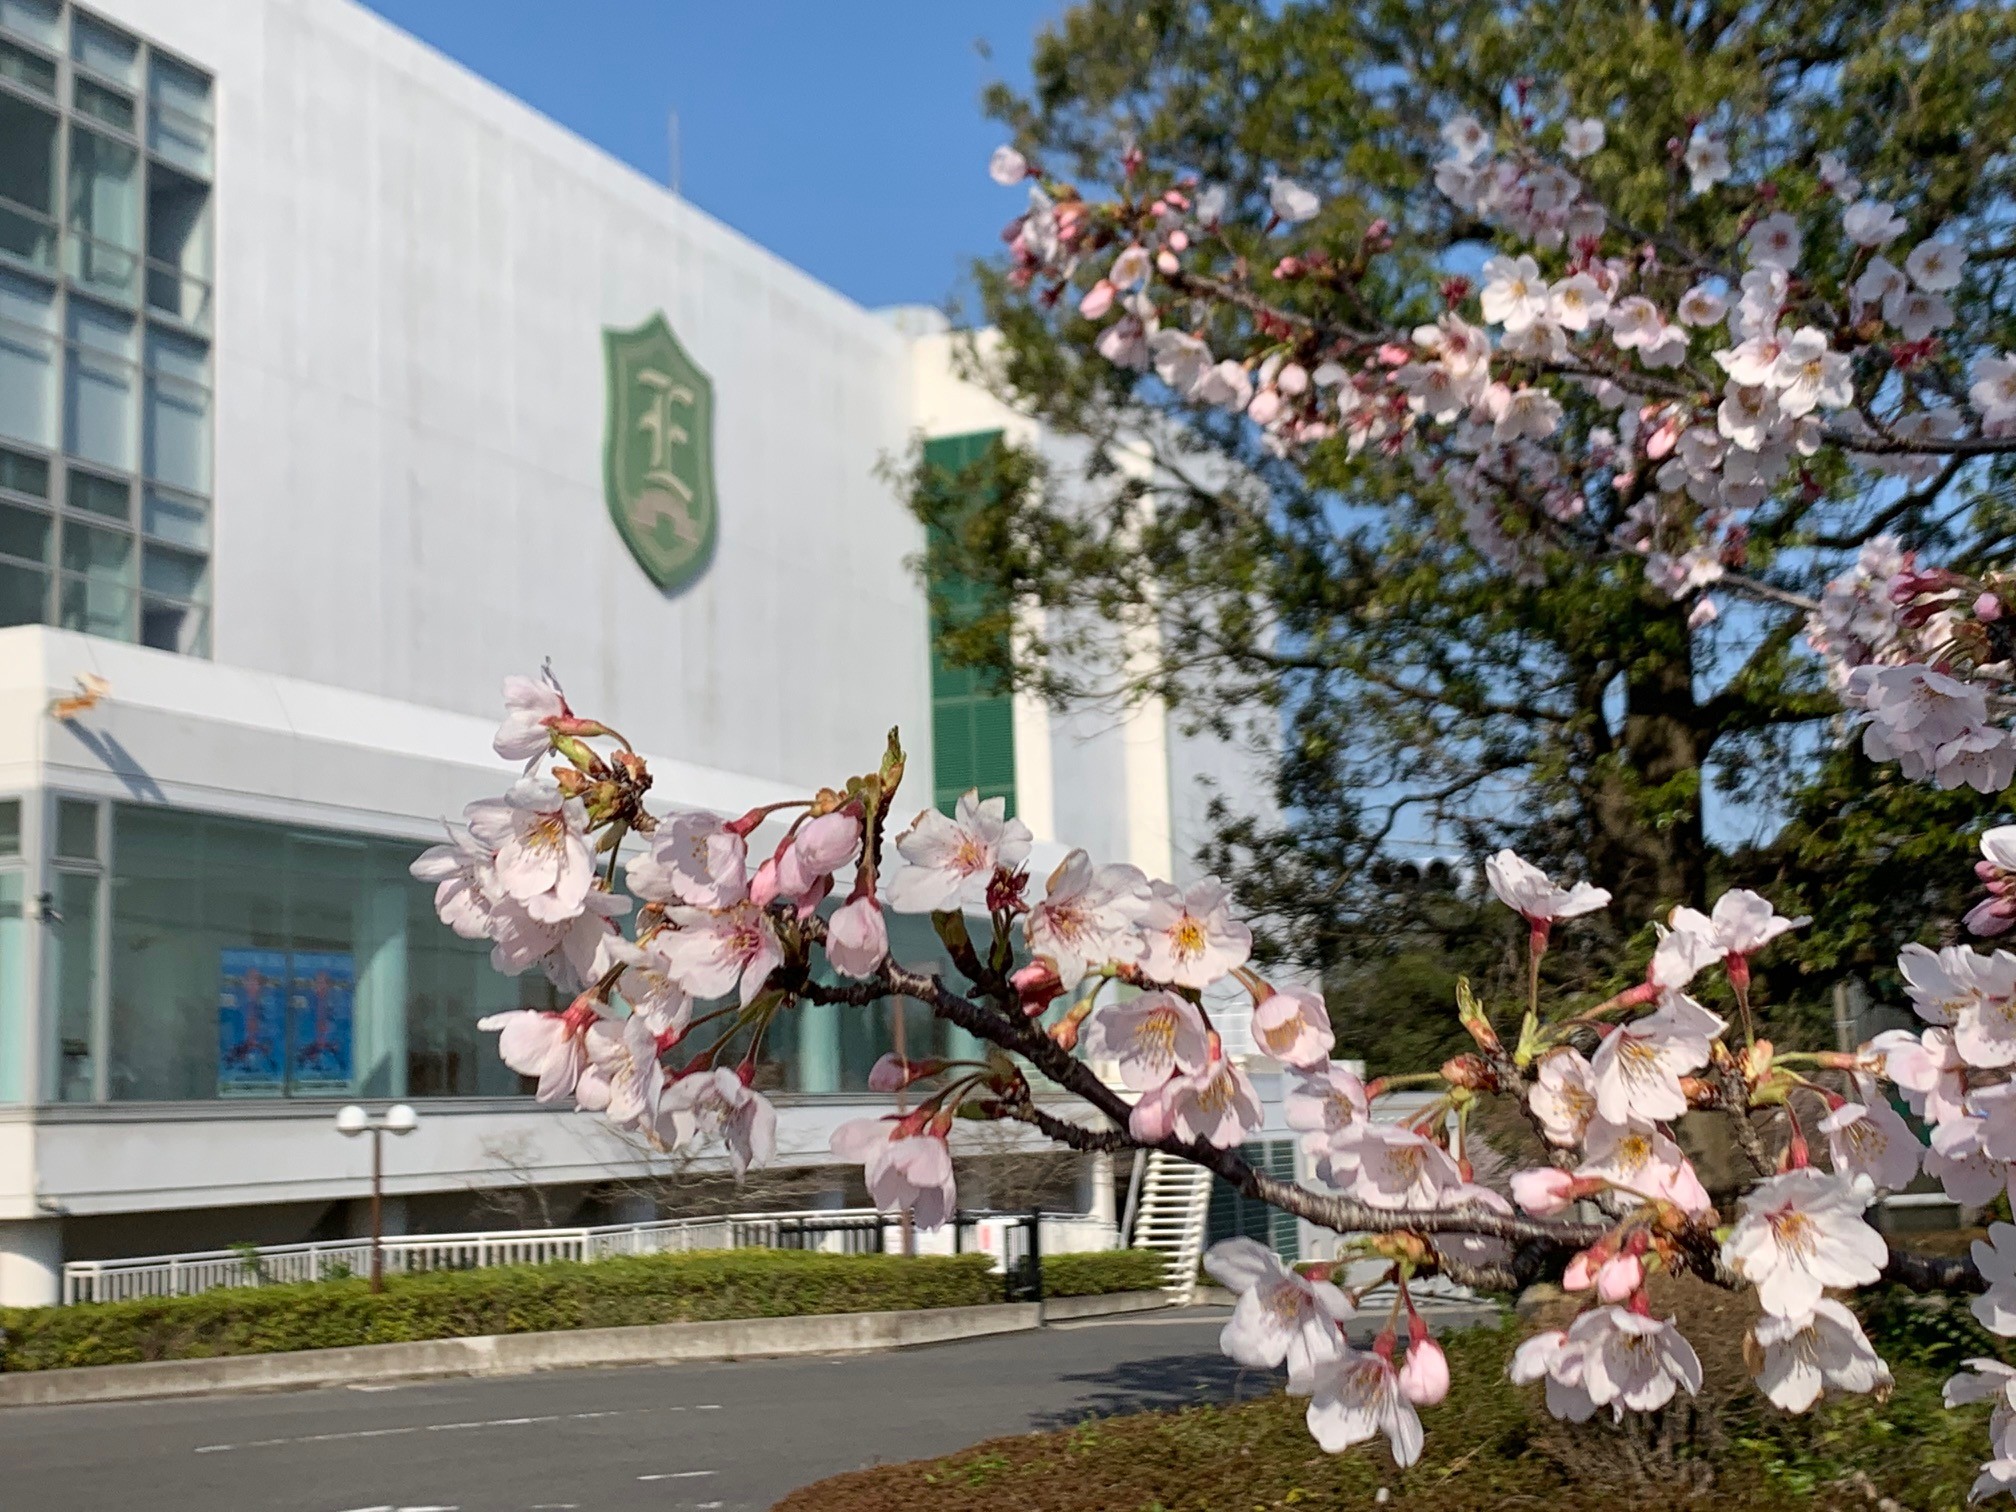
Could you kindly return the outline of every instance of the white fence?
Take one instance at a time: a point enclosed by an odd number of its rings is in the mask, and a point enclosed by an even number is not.
[[[381,1243],[384,1270],[389,1274],[702,1250],[791,1247],[826,1251],[901,1250],[899,1221],[873,1209],[828,1209],[739,1214],[595,1227],[387,1237]],[[369,1273],[371,1246],[368,1238],[69,1263],[64,1266],[63,1301],[68,1304],[196,1294],[213,1288],[314,1281]],[[1040,1238],[1045,1254],[1108,1249],[1117,1241],[1111,1225],[1089,1215],[1044,1215]],[[1007,1218],[979,1218],[957,1240],[967,1249],[991,1254],[1000,1269]],[[914,1236],[918,1254],[949,1254],[955,1250],[955,1232],[950,1227]]]

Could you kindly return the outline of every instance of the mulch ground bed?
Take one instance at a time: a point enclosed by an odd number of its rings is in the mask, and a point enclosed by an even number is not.
[[[1986,1447],[1986,1409],[1946,1412],[1938,1387],[1962,1357],[1995,1353],[1998,1343],[1959,1308],[1898,1296],[1873,1299],[1866,1323],[1898,1379],[1886,1403],[1862,1397],[1831,1403],[1799,1419],[1778,1412],[1751,1388],[1740,1355],[1748,1300],[1696,1283],[1668,1283],[1655,1289],[1655,1303],[1675,1313],[1702,1356],[1706,1380],[1699,1400],[1647,1419],[1565,1426],[1545,1415],[1538,1388],[1516,1388],[1503,1378],[1504,1363],[1517,1340],[1572,1309],[1559,1300],[1529,1299],[1526,1319],[1447,1338],[1454,1382],[1449,1400],[1423,1413],[1427,1444],[1422,1461],[1402,1473],[1379,1440],[1332,1457],[1318,1449],[1303,1425],[1304,1402],[1281,1395],[1235,1405],[1089,1420],[1072,1429],[989,1440],[952,1456],[845,1474],[800,1490],[778,1504],[777,1512],[1179,1512],[1271,1512],[1278,1508],[1390,1508],[1402,1512],[1663,1512],[1679,1508],[1739,1512],[1958,1512]]]

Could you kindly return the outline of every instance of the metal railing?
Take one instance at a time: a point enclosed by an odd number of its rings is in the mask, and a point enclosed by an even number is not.
[[[395,1274],[703,1250],[770,1248],[853,1254],[901,1251],[900,1224],[894,1215],[865,1208],[746,1213],[606,1226],[387,1237],[382,1244],[384,1272]],[[66,1263],[63,1272],[63,1304],[191,1295],[215,1288],[319,1281],[366,1274],[370,1263],[370,1240],[349,1238],[332,1241]],[[916,1236],[917,1253],[985,1252],[1006,1272],[1026,1254],[1108,1248],[1115,1242],[1111,1226],[1086,1214],[1045,1214],[1035,1243],[1012,1237],[1033,1215],[964,1214],[944,1231]]]

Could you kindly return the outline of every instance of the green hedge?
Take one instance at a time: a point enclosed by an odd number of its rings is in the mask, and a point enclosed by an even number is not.
[[[375,1298],[361,1279],[217,1290],[195,1296],[39,1309],[0,1309],[5,1338],[0,1368],[13,1371],[250,1354],[430,1339],[689,1321],[960,1306],[999,1302],[1002,1284],[983,1255],[914,1258],[742,1250],[391,1276]]]
[[[215,1290],[194,1296],[38,1309],[0,1309],[0,1370],[18,1371],[263,1353],[442,1338],[721,1319],[965,1306],[1000,1302],[1003,1284],[983,1254],[931,1257],[845,1256],[789,1251],[737,1250],[388,1276],[384,1294],[373,1297],[362,1279]],[[1045,1256],[1043,1264],[1046,1295],[1077,1296],[1160,1287],[1160,1260],[1140,1250]]]
[[[1158,1290],[1165,1284],[1165,1258],[1148,1250],[1122,1249],[1109,1251],[1050,1255],[1043,1256],[1043,1280],[1045,1296],[1066,1297],[1108,1294],[1117,1292]]]

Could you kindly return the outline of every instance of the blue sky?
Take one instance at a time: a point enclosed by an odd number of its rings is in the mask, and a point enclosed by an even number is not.
[[[366,0],[371,9],[661,183],[668,176],[668,111],[679,112],[683,196],[863,304],[940,303],[959,286],[969,259],[997,247],[998,230],[1018,209],[1015,197],[986,178],[985,160],[1002,133],[981,114],[977,96],[993,78],[1024,84],[1032,40],[1041,23],[1063,10],[1062,0],[991,0],[983,7],[938,0],[880,0],[872,5],[786,0],[757,5],[637,0]]]

